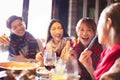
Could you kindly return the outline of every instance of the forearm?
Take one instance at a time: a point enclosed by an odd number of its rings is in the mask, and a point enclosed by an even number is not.
[[[43,53],[39,52],[41,53],[37,53],[36,56],[36,58],[35,58],[38,63],[40,66],[44,66],[43,60],[44,62],[43,57]]]

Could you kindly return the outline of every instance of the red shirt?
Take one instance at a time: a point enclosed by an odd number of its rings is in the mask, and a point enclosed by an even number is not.
[[[111,68],[115,61],[120,55],[120,44],[116,45],[110,50],[111,49],[105,49],[102,53],[100,59],[100,60],[96,69],[94,73],[96,80],[99,80],[102,74],[106,72]]]

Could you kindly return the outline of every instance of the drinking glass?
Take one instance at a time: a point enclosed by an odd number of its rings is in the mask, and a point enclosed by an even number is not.
[[[64,61],[60,58],[59,57],[59,61],[58,59],[56,66],[55,71],[52,75],[51,78],[51,80],[67,80],[67,75],[65,69],[66,69],[66,65]]]
[[[46,69],[50,71],[55,68],[57,59],[56,58],[56,53],[54,53],[51,51],[45,51],[44,54],[44,64]]]
[[[78,66],[78,61],[75,59],[69,59],[66,64],[66,72],[68,76],[68,80],[79,80],[80,76],[79,74],[80,72],[80,68]]]

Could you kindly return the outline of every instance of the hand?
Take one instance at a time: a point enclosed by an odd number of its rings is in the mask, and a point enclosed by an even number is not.
[[[92,51],[91,51],[86,48],[81,54],[79,58],[79,60],[84,66],[90,74],[93,80],[95,80],[93,73],[94,73],[94,69],[92,64],[92,60],[91,57]]]
[[[69,58],[76,59],[77,59],[76,51],[75,51],[71,49],[70,48],[70,44],[71,46],[70,41],[67,41],[67,42],[61,53],[61,57],[60,55],[61,59],[65,60],[63,61],[68,61]]]
[[[20,55],[14,57],[21,59],[26,59],[20,50],[19,53]]]
[[[92,61],[91,57],[92,51],[91,51],[86,48],[81,54],[79,58],[79,60],[85,67],[92,66]]]
[[[77,39],[76,37],[72,37],[72,40],[74,44],[73,43],[73,47],[74,47],[78,44]]]
[[[10,40],[5,34],[1,36],[0,37],[0,44],[1,44],[4,45],[2,44],[9,46],[10,42]]]
[[[43,64],[44,60],[43,57],[42,52],[40,52],[36,54],[36,58],[35,58],[39,65],[40,66],[44,66],[44,62]]]
[[[22,61],[26,62],[27,61],[27,57],[26,59],[23,54],[19,51],[20,55],[12,55],[12,59],[16,61]]]
[[[61,59],[62,59],[66,61],[69,59],[69,55],[70,45],[70,41],[67,41],[67,42],[61,53],[61,57],[60,55]]]

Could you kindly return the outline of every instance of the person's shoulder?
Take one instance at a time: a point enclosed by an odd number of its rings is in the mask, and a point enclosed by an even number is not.
[[[108,72],[110,72],[114,73],[119,71],[120,73],[120,57],[118,57],[115,61],[114,63]]]
[[[43,44],[41,39],[37,38],[36,39],[37,43],[39,47],[40,51],[43,51],[43,45],[45,44]]]
[[[42,44],[42,40],[39,38],[35,38],[38,44]]]
[[[25,34],[27,35],[31,35],[33,34],[27,31],[25,31]]]
[[[120,65],[120,57],[116,60],[117,63],[118,61]]]

